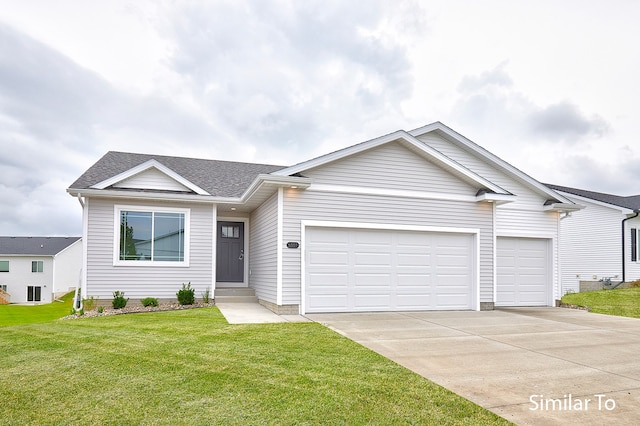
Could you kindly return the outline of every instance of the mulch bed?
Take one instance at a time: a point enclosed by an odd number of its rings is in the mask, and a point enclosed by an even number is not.
[[[98,312],[97,308],[89,311],[85,311],[83,316],[77,313],[60,318],[63,320],[83,318],[87,317],[108,316],[126,314],[152,312],[192,309],[210,307],[215,306],[215,303],[203,303],[197,302],[191,305],[181,305],[177,303],[169,304],[161,304],[156,307],[145,307],[141,305],[133,306],[126,306],[120,309],[114,309],[110,307],[104,307],[103,313]]]

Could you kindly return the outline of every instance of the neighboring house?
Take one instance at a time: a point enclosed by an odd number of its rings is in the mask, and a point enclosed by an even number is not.
[[[113,291],[124,291],[127,297],[173,299],[181,284],[190,282],[198,293],[224,287],[252,287],[261,303],[277,312],[320,312],[491,309],[495,306],[552,306],[559,297],[558,237],[560,216],[580,207],[444,125],[437,122],[409,132],[400,130],[290,167],[115,152],[109,152],[73,183],[67,192],[79,199],[84,211],[84,260],[83,295],[111,300]]]
[[[576,203],[586,207],[582,210],[575,212],[561,221],[561,234],[562,294],[580,291],[580,282],[583,289],[594,289],[593,282],[606,278],[611,278],[612,284],[640,279],[640,259],[639,248],[640,240],[638,233],[640,229],[640,196],[625,197],[555,185],[547,185]]]
[[[72,290],[80,284],[82,261],[82,245],[80,237],[0,237],[0,288],[10,294],[10,303],[20,303],[35,302],[49,303],[55,298]]]

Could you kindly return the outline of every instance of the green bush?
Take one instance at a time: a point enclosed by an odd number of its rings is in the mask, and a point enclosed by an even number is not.
[[[99,312],[97,313],[102,313],[104,312],[104,308],[103,306],[99,306],[97,310]]]
[[[180,305],[190,305],[194,304],[195,298],[195,290],[191,288],[191,285],[189,281],[188,285],[182,284],[182,288],[176,293],[178,301]]]
[[[116,291],[113,293],[114,299],[113,297],[112,305],[114,309],[120,309],[125,307],[129,299],[124,297],[124,292]]]
[[[157,307],[158,305],[158,298],[148,297],[143,299],[142,298],[141,302],[143,306],[147,307],[151,306],[152,307]]]

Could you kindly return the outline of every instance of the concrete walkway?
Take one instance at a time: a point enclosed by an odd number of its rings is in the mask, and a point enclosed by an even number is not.
[[[300,315],[279,315],[266,308],[258,303],[218,303],[216,305],[230,324],[247,324],[270,323],[295,322],[310,322],[310,320]]]
[[[325,325],[470,400],[520,425],[566,425],[570,424],[593,425],[637,425],[640,421],[640,320],[587,313],[583,311],[555,308],[519,308],[477,312],[473,311],[330,314],[308,314],[309,318]]]

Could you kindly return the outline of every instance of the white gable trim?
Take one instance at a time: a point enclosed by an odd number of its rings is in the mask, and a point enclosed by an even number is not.
[[[438,131],[461,144],[466,148],[475,153],[484,159],[497,166],[532,187],[539,192],[545,194],[551,198],[558,199],[561,203],[572,204],[570,200],[539,182],[518,169],[483,148],[467,138],[448,127],[439,121],[413,130],[409,132],[414,138],[434,131]]]
[[[210,195],[205,190],[194,184],[177,173],[153,159],[151,159],[124,172],[96,184],[90,187],[96,189],[104,189],[141,173],[152,168],[154,168],[199,195]]]
[[[508,194],[510,193],[497,185],[480,176],[436,150],[419,141],[412,135],[402,130],[352,146],[323,156],[318,157],[282,170],[272,173],[272,175],[283,176],[289,176],[313,168],[321,166],[346,157],[395,141],[400,141],[409,145],[422,153],[431,160],[449,170],[468,179],[477,184],[499,194]]]

